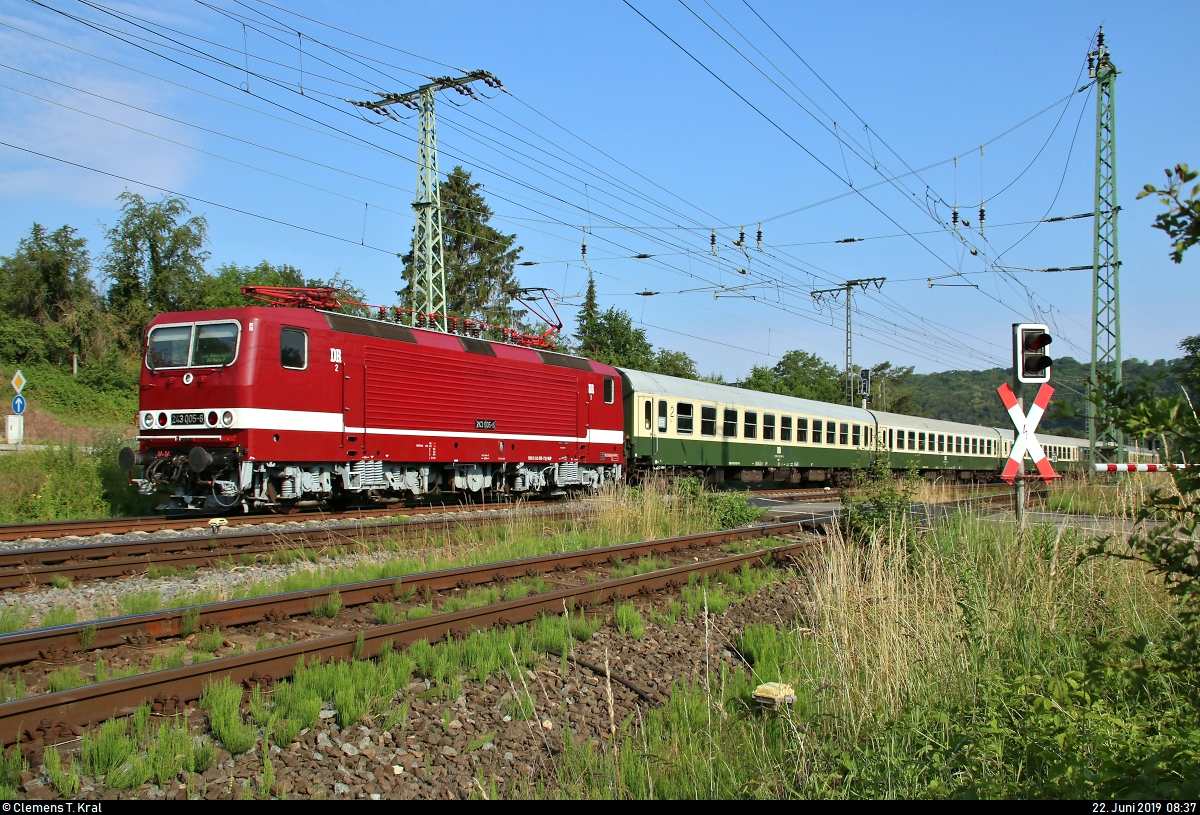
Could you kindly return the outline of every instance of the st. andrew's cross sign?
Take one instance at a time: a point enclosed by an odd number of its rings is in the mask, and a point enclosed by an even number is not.
[[[1053,469],[1034,432],[1049,404],[1054,389],[1047,384],[1041,384],[1037,395],[1027,415],[1023,414],[1015,394],[1009,384],[1005,383],[997,389],[1001,399],[1016,428],[1017,434],[1008,460],[1001,475],[1002,479],[1011,485],[1021,473],[1023,459],[1027,450],[1036,466],[1040,477],[1047,482],[1061,477]]]

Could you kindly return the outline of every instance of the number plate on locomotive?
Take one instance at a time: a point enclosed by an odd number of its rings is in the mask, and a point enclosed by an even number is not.
[[[496,420],[489,420],[477,419],[475,422],[475,429],[480,430],[496,430]]]
[[[204,424],[204,417],[203,413],[172,413],[170,418],[172,426],[198,426]]]

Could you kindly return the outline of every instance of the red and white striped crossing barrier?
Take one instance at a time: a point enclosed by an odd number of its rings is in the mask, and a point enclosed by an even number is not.
[[[1023,414],[1010,384],[1006,383],[996,389],[1017,430],[1017,435],[1008,460],[1001,475],[1002,480],[1012,484],[1021,468],[1023,459],[1027,450],[1037,468],[1039,475],[1047,482],[1061,477],[1053,469],[1034,432],[1049,404],[1054,389],[1047,384],[1042,384],[1028,414]]]
[[[1195,465],[1177,464],[1112,464],[1094,464],[1095,472],[1155,472],[1168,471],[1172,469],[1184,469],[1197,466]]]

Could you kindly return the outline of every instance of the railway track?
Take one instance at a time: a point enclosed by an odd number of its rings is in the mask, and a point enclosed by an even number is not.
[[[0,524],[0,541],[11,541],[104,535],[122,535],[138,532],[152,533],[168,530],[182,530],[204,528],[212,518],[198,515],[180,516],[162,515],[107,519],[93,519],[7,524]],[[315,511],[276,515],[259,514],[231,516],[240,525],[291,523],[317,521],[347,521],[386,518],[398,515],[423,515],[495,510],[518,507],[522,508],[555,505],[562,501],[523,500],[518,502],[505,502],[490,504],[453,504],[406,507],[372,507],[333,512]],[[785,498],[802,498],[817,502],[839,500],[840,494],[837,490],[825,488],[801,489],[780,488],[748,490],[743,492],[760,497]],[[955,490],[968,491],[979,487],[953,486]]]
[[[261,531],[254,530],[227,532],[213,531],[185,537],[63,545],[0,551],[0,590],[52,583],[56,579],[75,581],[131,576],[146,573],[152,566],[161,570],[209,567],[235,559],[255,558],[289,549],[321,552],[337,547],[355,546],[393,537],[414,535],[434,529],[443,530],[453,526],[491,524],[502,519],[488,515],[448,518],[436,513],[431,517],[413,520],[370,523],[350,522],[331,527]],[[779,521],[821,522],[838,513],[791,512],[780,508],[770,513]],[[542,502],[529,510],[545,517],[574,517],[581,511],[574,505],[548,505]],[[941,504],[914,505],[918,507],[954,506],[964,501],[983,501],[1000,504],[1012,500],[1008,492],[996,492],[959,499]]]
[[[361,627],[272,648],[21,699],[0,705],[0,745],[20,741],[31,750],[77,736],[82,728],[115,715],[126,715],[148,700],[156,713],[173,714],[198,699],[207,679],[224,675],[245,686],[266,685],[290,675],[299,660],[366,658],[377,655],[386,642],[401,648],[422,639],[435,643],[448,636],[464,636],[472,630],[528,622],[540,614],[559,614],[568,603],[578,606],[601,605],[616,598],[679,588],[693,575],[714,573],[803,557],[815,546],[811,540],[793,540],[783,545],[732,555],[719,551],[720,546],[737,541],[798,535],[803,527],[797,522],[705,533],[441,571],[291,593],[0,635],[0,659],[7,666],[41,660],[64,666],[88,651],[121,644],[150,645],[161,639],[182,636],[186,628],[199,630],[288,620],[292,615],[313,613],[315,604],[338,590],[344,608],[394,600],[398,591],[446,591],[537,574],[561,574],[646,555],[673,556],[686,562],[665,569],[565,587],[512,600],[392,624]],[[718,556],[688,562],[693,552],[705,550]]]
[[[384,539],[464,526],[482,526],[504,521],[509,515],[476,515],[450,518],[439,513],[429,517],[410,520],[373,523],[349,522],[330,527],[219,532],[215,527],[211,532],[184,537],[53,546],[0,551],[0,590],[53,582],[56,576],[73,581],[136,575],[145,572],[152,566],[162,569],[208,567],[231,558],[248,558],[289,549],[325,550],[335,547],[354,546]],[[587,509],[572,505],[559,507],[540,505],[528,510],[540,517],[568,518],[581,515]]]
[[[51,539],[71,536],[84,537],[106,534],[119,535],[140,532],[152,533],[167,530],[183,530],[206,527],[211,519],[210,515],[170,516],[163,515],[122,518],[0,524],[0,542],[33,539]],[[232,516],[238,524],[292,523],[296,522],[358,520],[393,517],[399,515],[426,515],[554,505],[560,501],[523,501],[486,504],[457,504],[359,508],[336,512],[315,511],[276,515],[244,515]]]

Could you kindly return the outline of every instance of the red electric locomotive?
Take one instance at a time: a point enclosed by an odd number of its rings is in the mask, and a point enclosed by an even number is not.
[[[319,309],[259,306],[158,315],[148,327],[141,382],[138,451],[122,450],[121,463],[144,494],[168,484],[173,490],[168,506],[175,509],[244,510],[365,500],[388,503],[439,491],[541,493],[597,486],[623,477],[623,417],[619,372],[604,364],[545,350],[444,333]]]

